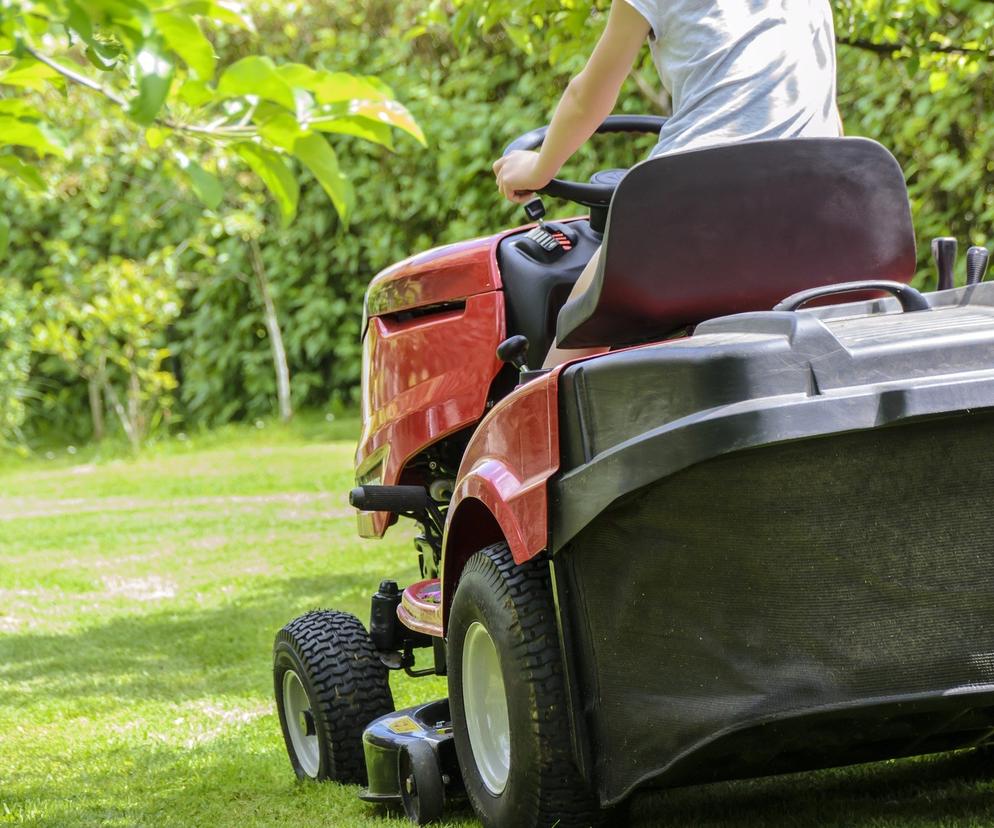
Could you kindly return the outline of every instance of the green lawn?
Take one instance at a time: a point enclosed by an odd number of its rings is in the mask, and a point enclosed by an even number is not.
[[[270,650],[274,633],[286,621],[310,608],[332,606],[367,616],[369,595],[383,576],[405,581],[416,575],[406,528],[382,543],[359,541],[344,494],[350,488],[353,423],[319,421],[288,428],[239,429],[154,447],[137,460],[55,452],[51,459],[0,461],[0,824],[147,826],[402,826],[358,801],[355,788],[296,783],[287,762],[271,697]],[[994,763],[971,754],[957,755],[679,791],[640,798],[634,807],[637,826],[994,825]],[[393,684],[399,706],[444,693],[443,681],[400,679]],[[475,825],[464,808],[450,825]]]

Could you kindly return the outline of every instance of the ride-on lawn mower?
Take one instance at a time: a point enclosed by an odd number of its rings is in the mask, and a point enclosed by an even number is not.
[[[299,777],[365,784],[364,800],[400,804],[417,824],[439,819],[447,796],[466,796],[486,827],[618,825],[615,811],[635,790],[779,773],[981,745],[994,735],[994,525],[976,499],[994,488],[994,286],[983,282],[987,251],[971,249],[966,287],[954,288],[955,240],[935,241],[940,290],[925,295],[909,286],[917,262],[905,178],[893,157],[874,141],[847,138],[780,140],[690,151],[595,175],[589,184],[554,180],[545,193],[588,206],[589,219],[544,223],[539,203],[529,205],[536,225],[427,252],[385,270],[369,286],[364,309],[363,420],[352,498],[363,537],[380,537],[400,516],[417,520],[421,581],[402,587],[385,579],[373,597],[369,632],[354,615],[310,612],[281,630],[275,644],[275,692],[290,759]],[[448,676],[449,699],[394,712],[387,676],[392,669]],[[561,347],[605,349],[548,372],[539,367],[555,335]],[[602,254],[590,289],[564,305],[572,285],[600,243]],[[658,131],[655,118],[609,118],[601,131]],[[536,129],[508,149],[534,148],[545,132]]]

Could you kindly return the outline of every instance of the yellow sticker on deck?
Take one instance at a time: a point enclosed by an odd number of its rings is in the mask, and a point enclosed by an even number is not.
[[[394,720],[388,724],[388,728],[395,733],[400,734],[418,732],[422,729],[414,719],[408,716],[406,716]]]

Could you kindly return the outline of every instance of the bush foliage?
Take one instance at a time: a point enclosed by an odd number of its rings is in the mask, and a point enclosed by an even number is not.
[[[163,416],[175,428],[269,415],[277,411],[277,383],[265,310],[267,291],[282,331],[296,407],[353,401],[359,376],[361,299],[371,275],[392,262],[433,245],[491,232],[521,220],[515,208],[498,201],[489,171],[493,159],[513,136],[547,121],[555,99],[597,36],[607,1],[523,0],[423,0],[413,3],[329,1],[319,4],[258,4],[251,10],[258,34],[224,28],[207,32],[222,67],[261,50],[277,64],[292,62],[381,78],[424,130],[427,149],[399,132],[377,145],[341,133],[332,140],[357,189],[349,224],[344,225],[308,166],[284,152],[283,160],[301,183],[293,224],[241,157],[207,147],[195,158],[222,187],[220,199],[207,198],[176,154],[162,155],[161,138],[108,115],[107,103],[75,92],[41,95],[49,123],[62,125],[65,154],[38,163],[50,192],[32,194],[0,181],[10,224],[0,308],[0,330],[30,295],[31,329],[53,321],[38,295],[53,296],[57,283],[72,297],[123,261],[175,292],[176,313],[147,325],[147,348],[163,357],[146,369],[173,377],[145,400],[147,427]],[[890,147],[907,172],[920,240],[947,233],[988,243],[994,208],[988,187],[994,156],[990,44],[994,5],[984,0],[933,2],[848,0],[835,3],[840,69],[840,105],[848,133],[873,137]],[[0,365],[0,421],[7,422],[5,399],[27,402],[27,435],[55,431],[66,438],[83,439],[93,434],[91,386],[85,371],[33,336],[29,380],[25,380],[22,355]],[[582,152],[571,172],[633,163],[647,145],[606,139]],[[626,84],[619,111],[666,111],[651,66],[646,62]],[[129,367],[111,359],[118,389],[126,390]],[[23,337],[8,338],[12,355],[23,349]],[[119,422],[112,401],[106,401],[109,426]],[[116,335],[110,349],[119,354],[128,337]],[[927,271],[927,244],[920,244],[923,280]]]
[[[27,332],[28,304],[19,284],[15,282],[6,286],[6,293],[0,302],[0,441],[18,439],[25,415],[24,395],[29,374],[30,347]]]

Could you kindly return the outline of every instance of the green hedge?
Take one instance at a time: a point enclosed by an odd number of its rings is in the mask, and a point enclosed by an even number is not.
[[[295,60],[381,76],[413,113],[427,134],[428,149],[399,134],[394,153],[342,137],[335,143],[358,190],[358,206],[348,228],[342,228],[325,196],[313,181],[305,181],[297,222],[285,231],[261,195],[209,212],[164,173],[161,158],[134,132],[105,123],[97,106],[76,96],[60,103],[80,153],[49,170],[58,179],[56,199],[27,198],[2,187],[13,227],[4,271],[30,291],[59,282],[59,272],[90,268],[114,256],[171,264],[182,303],[180,318],[152,336],[170,355],[164,364],[180,382],[165,413],[176,428],[264,416],[275,412],[275,381],[261,308],[252,284],[246,224],[254,224],[286,340],[296,407],[353,402],[360,371],[359,329],[362,294],[371,276],[392,262],[433,245],[492,232],[521,221],[518,211],[498,198],[489,167],[508,139],[545,121],[576,60],[551,63],[541,49],[524,50],[498,29],[458,49],[444,31],[419,25],[420,3],[330,1],[292,7],[261,6],[255,14],[265,51],[276,59]],[[907,172],[921,241],[948,232],[982,243],[989,239],[994,207],[988,188],[994,157],[990,72],[986,61],[967,60],[937,65],[848,46],[840,48],[840,102],[849,133],[872,136],[892,148]],[[68,439],[86,439],[91,429],[85,381],[53,356],[35,352],[31,359],[31,384],[18,395],[28,399],[28,434],[56,431]],[[584,150],[574,168],[579,176],[600,167],[629,165],[652,141],[629,145],[614,138]],[[618,107],[629,112],[648,111],[650,102],[631,84]],[[248,48],[244,35],[215,44],[227,59]],[[950,31],[968,38],[967,21],[949,18]],[[0,293],[0,317],[17,303]],[[927,244],[920,252],[925,273]]]

